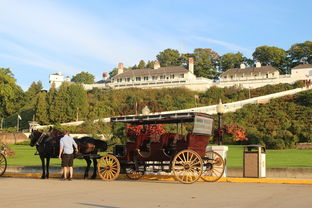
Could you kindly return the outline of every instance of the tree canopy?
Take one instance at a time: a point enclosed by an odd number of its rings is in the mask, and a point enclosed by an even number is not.
[[[291,47],[287,52],[288,55],[291,62],[291,65],[292,67],[297,65],[300,63],[307,63],[312,64],[312,41],[306,41],[303,43],[297,43],[291,46]]]
[[[74,82],[86,84],[92,84],[94,83],[94,79],[95,79],[94,75],[91,74],[87,72],[81,72],[72,77],[71,81]]]
[[[177,66],[181,65],[181,56],[178,50],[170,49],[168,48],[161,52],[156,56],[157,58],[157,59],[162,67],[171,66]]]
[[[252,55],[253,55],[254,60],[260,61],[262,65],[270,65],[278,68],[285,72],[285,68],[284,66],[286,62],[286,51],[280,48],[272,46],[259,46],[261,47],[257,47]]]
[[[218,60],[220,56],[219,55],[219,54],[211,49],[207,48],[195,48],[193,54],[192,54],[195,60],[194,67],[194,72],[196,76],[209,78],[213,78],[218,74],[217,70]]]
[[[229,53],[225,54],[220,57],[220,68],[223,72],[231,68],[239,68],[241,63],[245,62],[244,61],[244,58],[242,53],[238,52],[236,53]]]
[[[10,115],[18,111],[22,104],[21,100],[23,100],[24,94],[23,90],[16,84],[16,81],[12,73],[9,68],[0,68],[0,117],[2,117]]]

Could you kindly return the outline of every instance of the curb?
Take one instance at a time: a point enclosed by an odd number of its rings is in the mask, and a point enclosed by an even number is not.
[[[291,179],[259,178],[224,178],[226,177],[222,178],[217,182],[221,182],[242,183],[256,183],[277,184],[303,184],[310,185],[312,184],[312,180],[298,179]],[[5,173],[4,175],[5,177],[20,178],[35,178],[39,179],[41,177],[41,173]],[[145,175],[139,180],[147,180],[168,181],[176,181],[174,177],[173,176],[159,175]],[[57,174],[54,173],[50,174],[50,178],[61,178],[61,174]],[[118,178],[118,180],[123,180],[127,179],[126,175],[124,174],[120,174]],[[83,179],[83,174],[74,174],[74,178],[79,179]],[[199,179],[198,182],[205,182],[201,179]],[[97,179],[101,179],[98,175]]]

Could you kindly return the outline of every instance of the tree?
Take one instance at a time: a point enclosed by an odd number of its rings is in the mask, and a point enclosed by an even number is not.
[[[48,108],[47,97],[47,93],[45,92],[40,92],[37,96],[35,107],[35,115],[36,121],[40,123],[41,124],[47,124],[49,123],[48,112]]]
[[[88,111],[88,107],[87,94],[82,85],[80,84],[69,84],[65,82],[61,85],[59,90],[57,91],[53,88],[49,91],[47,98],[49,105],[49,111],[50,119],[52,123],[59,123],[73,121],[78,117],[82,119],[86,118]]]
[[[259,46],[261,47],[257,47],[252,55],[253,55],[254,60],[260,61],[263,65],[270,65],[278,68],[285,72],[287,67],[285,66],[286,60],[286,51],[280,48],[272,46]]]
[[[67,114],[70,120],[80,119],[86,118],[87,113],[88,111],[87,92],[86,92],[81,84],[74,84],[68,86],[68,92],[67,92],[70,98],[70,102],[68,103],[67,110]]]
[[[56,109],[55,100],[57,92],[55,87],[55,83],[52,83],[51,87],[48,93],[47,94],[47,99],[48,107],[47,112],[49,116],[48,116],[50,121],[53,123],[55,122],[56,118]]]
[[[217,75],[218,75],[217,68],[219,56],[217,52],[213,51],[212,49],[206,48],[197,48],[194,50],[193,57],[195,58],[194,71],[195,75],[200,77],[213,78]]]
[[[21,106],[21,102],[20,102],[23,98],[24,97],[24,93],[22,89],[17,85],[12,73],[9,68],[0,68],[0,117],[8,116],[11,115],[19,110]]]
[[[155,61],[151,61],[149,60],[146,65],[146,68],[153,68],[154,66]]]
[[[70,98],[67,92],[69,84],[65,82],[63,82],[59,89],[55,94],[53,102],[53,106],[50,106],[50,113],[52,113],[50,118],[52,123],[57,124],[55,123],[60,123],[69,121],[69,117],[67,114],[67,108],[70,102]],[[52,108],[54,110],[51,112]]]
[[[254,62],[255,63],[253,59],[245,57],[243,57],[243,62],[246,66],[250,67],[254,66]]]
[[[241,63],[243,63],[244,59],[243,54],[239,52],[237,53],[229,53],[225,54],[220,57],[220,68],[223,72],[231,68],[239,68]]]
[[[169,66],[177,66],[181,65],[181,61],[180,58],[181,58],[180,54],[178,50],[170,49],[168,48],[161,52],[156,56],[158,61],[159,61],[160,65],[164,67]]]
[[[291,46],[291,47],[287,52],[288,55],[291,63],[292,68],[300,63],[303,63],[308,62],[306,63],[312,64],[312,41],[307,41],[303,43],[297,43]]]
[[[30,107],[32,108],[34,107],[36,103],[37,95],[41,92],[43,88],[42,83],[43,82],[39,81],[36,83],[37,82],[32,82],[31,86],[29,88],[25,93],[25,105]]]
[[[146,66],[145,62],[143,61],[145,60],[141,60],[138,65],[137,68],[140,69],[144,69]]]
[[[115,74],[116,76],[118,72],[118,68],[113,68],[112,71],[109,72],[109,77],[111,78],[115,76]]]
[[[94,79],[95,79],[94,75],[91,74],[87,72],[81,72],[72,77],[71,81],[74,82],[88,84],[92,84],[94,83]]]

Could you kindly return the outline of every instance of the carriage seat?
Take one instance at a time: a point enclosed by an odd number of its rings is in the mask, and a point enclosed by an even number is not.
[[[166,148],[167,147],[176,145],[178,141],[182,141],[185,140],[185,136],[181,134],[173,133],[166,133],[161,136],[161,144],[162,148]]]

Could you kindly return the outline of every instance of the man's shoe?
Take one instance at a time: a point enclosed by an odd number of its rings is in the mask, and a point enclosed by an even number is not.
[[[72,181],[72,178],[68,178],[69,181]]]

